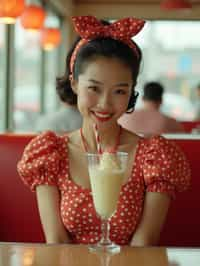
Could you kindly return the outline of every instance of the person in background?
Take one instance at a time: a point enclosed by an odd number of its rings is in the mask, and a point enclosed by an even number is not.
[[[73,91],[77,96],[78,108],[84,120],[81,129],[66,134],[58,135],[53,131],[44,132],[35,137],[27,146],[18,165],[18,171],[23,181],[32,191],[36,191],[39,211],[47,243],[60,243],[93,244],[98,242],[101,237],[101,220],[95,210],[92,197],[86,154],[99,152],[97,138],[94,126],[98,127],[98,135],[102,151],[120,151],[128,153],[127,169],[118,202],[117,210],[110,220],[110,239],[117,244],[135,246],[149,246],[158,244],[160,234],[167,214],[171,199],[175,196],[176,192],[188,189],[190,182],[190,170],[189,165],[184,155],[175,143],[160,136],[153,137],[148,139],[143,138],[122,128],[118,123],[119,117],[124,113],[134,108],[137,96],[135,91],[142,55],[140,48],[132,39],[143,27],[144,21],[139,19],[127,18],[105,26],[93,16],[73,17],[74,26],[81,39],[76,45],[67,65],[65,77],[66,82],[70,84]]]
[[[122,116],[119,120],[119,124],[120,124],[125,128],[129,130],[138,134],[145,136],[157,135],[165,133],[184,133],[184,128],[180,123],[174,119],[160,112],[160,108],[162,104],[163,98],[164,88],[160,83],[156,82],[149,82],[144,85],[143,91],[142,104],[143,104],[141,109],[135,110],[131,113],[127,113]]]
[[[200,82],[198,85],[197,83],[196,90],[196,96],[194,104],[195,108],[195,121],[192,121],[196,124],[195,125],[192,129],[191,133],[194,134],[195,134],[199,135],[200,133]]]
[[[40,117],[36,123],[36,131],[40,131],[51,130],[59,133],[72,131],[81,127],[82,123],[82,118],[78,109],[77,108],[76,104],[70,104],[66,102],[62,102],[62,105],[56,112],[47,114]]]
[[[62,133],[63,132],[69,132],[80,128],[82,124],[82,117],[77,107],[77,95],[73,93],[70,83],[67,78],[66,74],[61,78],[57,78],[57,82],[56,89],[58,95],[61,101],[61,107],[56,112],[47,114],[41,116],[36,123],[36,131],[52,130],[56,132]],[[73,49],[71,49],[68,54],[69,59],[70,58],[72,53],[73,53]],[[77,43],[80,39],[80,38],[79,36],[76,41]]]
[[[195,118],[196,116],[196,120],[200,121],[200,82],[198,85],[197,83],[196,90],[196,97],[197,95],[195,103],[196,114]]]

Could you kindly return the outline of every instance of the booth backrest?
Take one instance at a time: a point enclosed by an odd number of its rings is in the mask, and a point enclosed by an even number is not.
[[[183,126],[186,133],[191,133],[194,128],[195,130],[195,128],[200,126],[200,121],[181,121],[181,123]]]
[[[200,139],[175,139],[176,143],[181,146],[190,163],[192,173],[191,188],[187,191],[180,193],[178,193],[176,199],[172,201],[166,222],[163,230],[161,236],[160,245],[167,246],[181,246],[200,247]]]
[[[27,143],[32,139],[34,135],[22,135],[7,134],[3,135],[0,135],[0,241],[19,242],[43,242],[44,238],[41,226],[36,202],[35,193],[33,193],[22,183],[16,169],[16,165],[20,158],[22,154],[24,148]]]
[[[22,182],[16,171],[16,165],[21,156],[25,146],[33,137],[33,135],[9,135],[0,135],[0,221],[0,241],[23,242],[44,242],[44,238],[37,208],[35,193],[32,193]],[[192,173],[192,185],[190,190],[178,194],[176,199],[172,201],[167,220],[161,235],[160,245],[167,246],[200,246],[200,190],[200,140],[183,140],[177,139],[176,142],[181,146],[190,162]]]

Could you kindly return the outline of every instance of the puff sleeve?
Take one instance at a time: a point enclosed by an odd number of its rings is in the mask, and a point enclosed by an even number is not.
[[[44,184],[49,185],[57,186],[57,175],[59,171],[60,157],[58,150],[58,138],[55,133],[51,132],[52,131],[47,131],[37,136],[32,140],[30,142],[26,147],[23,153],[21,160],[18,162],[17,167],[18,172],[22,180],[25,184],[29,186],[32,191],[35,191],[36,186]]]
[[[179,147],[174,141],[166,139],[160,136],[155,136],[148,140],[147,148],[144,153],[143,164],[143,174],[146,187],[146,191],[150,192],[154,192],[167,193],[174,199],[176,192],[180,192],[185,190],[189,188],[191,176],[191,172],[189,164],[184,154]]]

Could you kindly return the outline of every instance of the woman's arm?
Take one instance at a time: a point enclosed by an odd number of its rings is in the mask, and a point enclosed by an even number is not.
[[[61,220],[60,213],[60,198],[58,190],[55,186],[40,185],[36,188],[38,205],[40,217],[45,235],[46,241],[48,243],[69,243],[70,239],[66,230]]]
[[[170,202],[170,198],[167,194],[151,192],[147,192],[145,197],[144,206],[143,212],[140,224],[139,224],[133,237],[130,243],[131,246],[146,246],[155,245],[158,243],[160,235],[168,210]]]

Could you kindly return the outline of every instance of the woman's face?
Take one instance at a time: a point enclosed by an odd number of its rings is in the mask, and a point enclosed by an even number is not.
[[[116,122],[121,115],[126,112],[129,100],[131,93],[133,83],[131,69],[118,59],[114,58],[99,57],[86,64],[84,71],[79,75],[78,80],[72,82],[72,86],[77,95],[78,101],[78,107],[84,119],[89,119],[92,123],[96,123],[100,127],[104,127]]]

